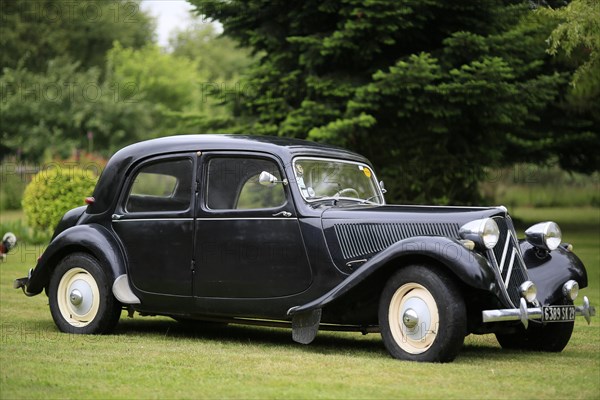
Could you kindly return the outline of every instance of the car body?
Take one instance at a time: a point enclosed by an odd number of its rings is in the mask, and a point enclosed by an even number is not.
[[[595,312],[585,297],[583,306],[572,305],[579,289],[587,286],[586,270],[569,245],[561,242],[559,227],[550,221],[530,228],[527,240],[518,240],[510,217],[505,207],[441,207],[385,205],[383,184],[378,182],[370,162],[360,155],[340,148],[295,139],[233,135],[182,135],[146,141],[128,146],[114,154],[101,175],[88,205],[68,211],[59,223],[50,244],[27,277],[15,280],[15,286],[31,296],[47,290],[52,316],[61,331],[79,333],[107,333],[115,326],[123,308],[145,315],[167,315],[174,319],[291,326],[294,341],[310,344],[320,328],[365,332],[380,331],[387,350],[396,358],[420,361],[451,361],[457,355],[467,334],[495,333],[503,347],[559,351],[569,342],[576,314],[589,318]]]

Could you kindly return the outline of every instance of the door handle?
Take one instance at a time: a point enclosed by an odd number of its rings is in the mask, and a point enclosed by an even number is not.
[[[282,211],[272,215],[274,217],[278,217],[282,216],[284,217],[288,217],[292,216],[292,213],[287,211]]]
[[[123,216],[124,215],[116,214],[112,214],[112,220],[120,220]]]

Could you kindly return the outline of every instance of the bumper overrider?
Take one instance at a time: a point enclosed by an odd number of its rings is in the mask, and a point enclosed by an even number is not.
[[[516,321],[520,320],[526,329],[530,320],[539,320],[542,322],[568,322],[573,320],[578,316],[583,316],[589,325],[591,321],[591,317],[596,315],[595,307],[591,305],[587,296],[583,296],[583,306],[551,306],[528,308],[526,299],[520,298],[520,308],[510,309],[486,310],[482,311],[482,319],[484,323],[491,322]]]
[[[13,283],[13,288],[16,289],[22,288],[24,294],[28,296],[34,296],[34,294],[29,294],[31,293],[27,292],[27,287],[29,283],[31,276],[32,276],[33,268],[31,268],[28,273],[28,276],[26,277],[15,279]]]

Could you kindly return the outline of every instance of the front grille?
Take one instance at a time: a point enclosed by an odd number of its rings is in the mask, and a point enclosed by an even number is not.
[[[519,289],[520,285],[528,279],[526,267],[522,256],[514,227],[509,216],[505,218],[499,217],[494,218],[500,230],[500,237],[498,243],[490,253],[494,258],[495,264],[498,269],[503,281],[505,289],[510,299],[516,308],[519,304],[521,296]]]
[[[348,224],[338,224],[334,226],[336,235],[339,242],[343,258],[346,260],[359,257],[367,257],[383,250],[395,243],[406,238],[418,236],[443,236],[447,237],[458,238],[459,225],[452,223],[352,223]]]

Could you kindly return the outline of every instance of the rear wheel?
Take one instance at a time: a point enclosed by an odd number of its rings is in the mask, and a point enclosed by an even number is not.
[[[121,305],[112,294],[112,280],[108,276],[95,258],[85,253],[75,253],[66,257],[59,263],[54,271],[49,284],[48,290],[50,310],[57,327],[64,332],[82,334],[98,334],[110,332],[115,326],[120,316],[121,310]]]
[[[394,274],[388,281],[381,296],[379,308],[379,320],[382,338],[387,349],[393,357],[404,360],[434,362],[449,362],[455,358],[463,344],[467,326],[466,309],[462,296],[454,280],[443,271],[426,266],[414,265],[402,269]]]

